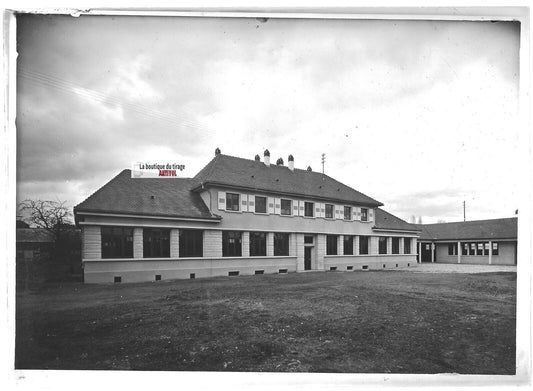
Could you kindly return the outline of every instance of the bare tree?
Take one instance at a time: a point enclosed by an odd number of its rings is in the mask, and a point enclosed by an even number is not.
[[[69,209],[65,205],[67,201],[30,200],[32,199],[27,199],[19,204],[20,210],[29,214],[29,216],[25,219],[30,225],[45,229],[53,234],[56,240],[58,239],[62,231],[66,225],[72,224],[71,218],[72,214]]]

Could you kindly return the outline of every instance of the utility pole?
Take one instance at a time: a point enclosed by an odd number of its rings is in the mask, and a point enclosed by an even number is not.
[[[466,221],[466,201],[463,201],[463,211],[464,221]]]
[[[322,167],[322,172],[324,176],[324,171],[325,157],[325,153],[322,153],[322,159],[321,157]]]

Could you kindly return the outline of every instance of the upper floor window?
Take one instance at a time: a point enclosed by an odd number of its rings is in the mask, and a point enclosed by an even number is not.
[[[366,208],[361,208],[361,221],[366,221],[364,222],[368,221],[368,209]]]
[[[305,202],[304,205],[304,215],[307,217],[314,217],[314,203],[310,202]]]
[[[392,249],[392,254],[399,254],[400,242],[400,238],[398,237],[392,237],[392,246],[391,251]]]
[[[335,235],[327,235],[326,238],[326,255],[337,255],[337,245],[338,237]]]
[[[222,236],[222,244],[223,256],[227,257],[236,256],[242,256],[242,245],[241,232],[233,231],[223,231]]]
[[[287,233],[274,233],[274,256],[288,256],[289,254],[289,234]]]
[[[196,230],[180,229],[179,238],[179,257],[203,257],[203,230]]]
[[[266,208],[267,202],[267,197],[257,196],[255,196],[255,212],[258,213],[266,213],[267,211],[267,206]]]
[[[347,220],[351,220],[352,212],[352,208],[348,206],[344,206],[344,219]]]
[[[155,258],[170,257],[170,229],[143,228],[143,258]]]
[[[334,205],[330,204],[325,204],[325,217],[328,218],[333,218],[334,216]]]
[[[379,237],[378,241],[379,245],[379,254],[387,254],[387,238],[385,237]]]
[[[343,251],[344,255],[353,255],[353,239],[354,239],[352,235],[344,235],[343,246]]]
[[[234,211],[238,211],[240,210],[239,205],[239,194],[233,193],[226,193],[226,210]]]
[[[369,237],[367,236],[359,236],[359,254],[361,255],[365,255],[369,254]]]
[[[101,227],[101,246],[102,258],[133,258],[133,229],[125,227]]]
[[[266,256],[266,232],[250,232],[250,256]]]
[[[281,199],[281,215],[289,215],[293,214],[291,212],[292,204],[291,200],[283,199]]]
[[[404,238],[404,254],[411,254],[411,238]]]

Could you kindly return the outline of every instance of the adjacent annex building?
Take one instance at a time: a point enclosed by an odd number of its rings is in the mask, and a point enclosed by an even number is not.
[[[224,155],[217,149],[215,156],[194,178],[132,178],[130,169],[123,171],[84,201],[74,208],[75,220],[82,230],[82,257],[85,283],[130,282],[222,276],[317,271],[350,271],[376,269],[391,269],[414,266],[417,261],[417,240],[421,229],[380,209],[382,203],[324,174],[295,168],[293,156],[289,156],[286,167],[280,158],[276,165],[270,164],[270,153],[265,150],[263,162],[258,155],[252,160]]]
[[[499,265],[517,265],[517,217],[509,218],[446,223],[418,225],[421,231],[418,250],[421,262],[451,263]]]

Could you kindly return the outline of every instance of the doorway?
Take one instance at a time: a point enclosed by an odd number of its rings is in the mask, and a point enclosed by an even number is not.
[[[421,262],[424,263],[431,263],[432,257],[431,243],[422,243],[421,246]]]
[[[307,246],[305,247],[304,248],[304,270],[311,270],[312,260],[312,251],[313,247]]]

